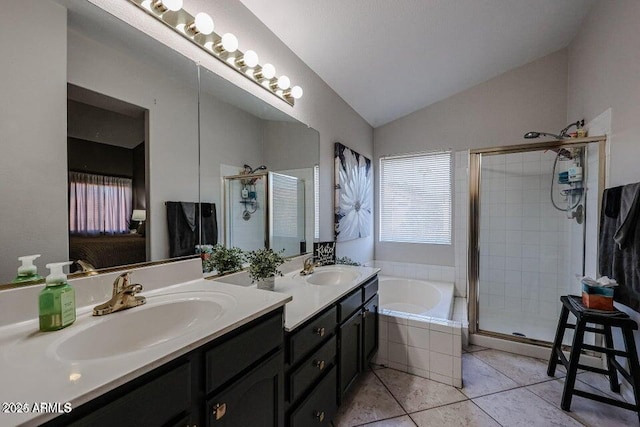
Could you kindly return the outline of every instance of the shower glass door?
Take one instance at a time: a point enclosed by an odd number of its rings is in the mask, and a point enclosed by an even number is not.
[[[576,277],[585,274],[585,225],[588,211],[592,222],[597,216],[597,195],[588,206],[587,194],[588,180],[595,179],[594,189],[598,188],[598,168],[596,164],[590,177],[589,149],[585,147],[568,146],[545,150],[488,152],[479,154],[479,189],[477,206],[479,232],[477,236],[478,270],[476,294],[477,302],[477,326],[479,331],[549,342],[553,341],[561,305],[559,299],[561,295],[580,294],[580,285]]]

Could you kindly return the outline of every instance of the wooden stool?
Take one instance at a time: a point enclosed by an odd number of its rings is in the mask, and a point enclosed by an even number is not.
[[[553,377],[558,362],[562,363],[567,371],[561,403],[561,408],[566,411],[570,410],[572,396],[576,395],[604,403],[638,412],[638,416],[640,421],[640,369],[633,331],[638,329],[637,323],[626,314],[617,310],[610,312],[591,310],[583,306],[579,296],[562,296],[560,299],[563,305],[548,366],[548,375]],[[631,384],[635,400],[635,404],[574,389],[577,371],[579,369],[599,373],[608,376],[611,391],[619,393],[618,372]],[[587,366],[579,363],[580,354],[583,349],[606,354],[608,370]],[[575,329],[570,355],[568,361],[562,351],[562,342],[566,328]],[[583,341],[585,331],[604,335],[606,347],[602,347],[586,344]],[[614,349],[611,327],[617,327],[621,328],[625,346],[625,351]],[[628,373],[615,359],[615,355],[628,358],[630,368]],[[576,316],[576,324],[567,324],[569,312]],[[602,325],[602,329],[587,326],[587,324]]]

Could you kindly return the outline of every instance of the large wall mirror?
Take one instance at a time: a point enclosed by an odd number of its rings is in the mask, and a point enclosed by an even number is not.
[[[83,260],[72,269],[92,267],[98,270],[143,262],[158,261],[195,254],[195,245],[220,243],[249,250],[266,245],[292,256],[305,250],[316,233],[317,193],[318,133],[176,52],[85,0],[30,0],[10,2],[3,12],[2,22],[39,29],[0,43],[14,65],[1,72],[11,83],[10,103],[2,104],[3,112],[12,107],[12,125],[1,131],[3,156],[2,215],[0,261],[0,283],[10,284],[16,275],[19,255],[42,254],[35,262],[41,275],[46,275],[45,263]],[[252,176],[236,182],[230,177],[253,171]],[[154,19],[141,13],[141,19]]]

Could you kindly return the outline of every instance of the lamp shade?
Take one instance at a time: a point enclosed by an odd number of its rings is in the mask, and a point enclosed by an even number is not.
[[[145,221],[146,219],[146,210],[144,210],[134,209],[132,215],[131,220],[134,221]]]

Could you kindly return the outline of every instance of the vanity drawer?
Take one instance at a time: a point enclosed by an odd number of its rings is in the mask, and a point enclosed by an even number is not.
[[[337,340],[335,334],[332,338],[313,354],[289,376],[289,401],[293,402],[312,384],[325,372],[334,365],[337,347],[336,348]]]
[[[370,300],[378,291],[378,279],[377,275],[372,278],[366,283],[364,284],[363,289],[364,293],[363,302],[366,302]]]
[[[293,366],[297,362],[306,354],[316,347],[334,333],[336,324],[337,308],[334,306],[327,311],[293,334],[289,340],[289,349],[288,360],[289,364]]]
[[[206,390],[207,394],[221,386],[271,351],[283,343],[283,325],[282,314],[279,310],[277,314],[265,318],[259,323],[247,330],[207,351],[205,355],[206,373]]]
[[[337,384],[336,367],[332,367],[326,376],[302,403],[298,408],[291,412],[289,419],[291,427],[330,426],[332,420],[335,416],[337,412],[336,390]]]
[[[338,313],[339,317],[339,323],[341,323],[348,319],[362,304],[362,288],[358,288],[358,290],[346,297],[341,301],[338,304],[339,309]]]
[[[64,421],[63,416],[53,421],[52,425],[85,426],[89,427],[116,426],[165,425],[181,414],[185,414],[190,409],[191,401],[191,366],[188,362],[131,391],[125,395],[92,411],[87,415],[71,423]],[[188,414],[183,417],[188,418]]]

